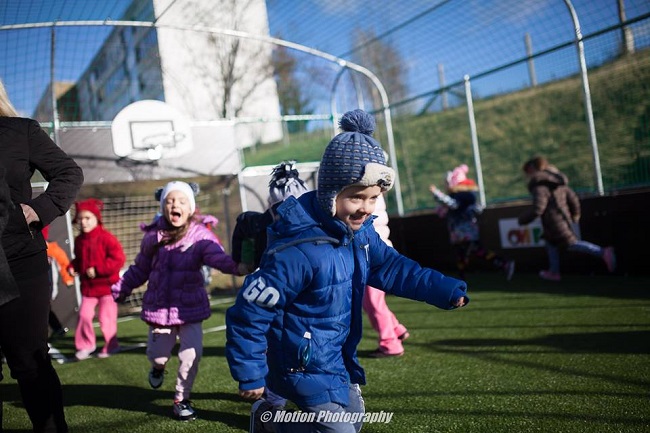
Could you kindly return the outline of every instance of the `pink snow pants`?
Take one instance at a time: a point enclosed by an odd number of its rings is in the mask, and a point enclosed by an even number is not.
[[[397,354],[404,352],[402,342],[398,337],[407,331],[406,327],[399,322],[396,317],[389,308],[385,300],[385,292],[370,286],[366,286],[362,307],[367,314],[372,327],[379,333],[379,349],[383,352],[389,354]]]
[[[83,296],[80,307],[77,327],[75,333],[75,346],[77,350],[86,350],[93,351],[96,347],[96,336],[93,325],[93,321],[95,317],[95,311],[98,306],[98,321],[104,338],[105,344],[101,351],[105,353],[113,353],[119,348],[119,344],[117,336],[117,324],[118,306],[110,294],[99,297],[89,297]]]
[[[202,340],[203,336],[202,323],[198,322],[169,327],[160,327],[150,326],[146,354],[153,367],[166,365],[170,358],[178,337],[180,344],[178,352],[179,364],[175,389],[175,401],[189,399],[193,384],[197,374],[200,360],[202,356],[203,346]]]

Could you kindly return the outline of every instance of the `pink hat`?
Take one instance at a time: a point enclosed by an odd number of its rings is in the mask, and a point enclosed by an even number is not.
[[[467,180],[467,174],[469,170],[468,166],[465,164],[461,164],[455,168],[451,171],[447,172],[446,182],[449,188],[453,188],[457,186],[466,180]]]

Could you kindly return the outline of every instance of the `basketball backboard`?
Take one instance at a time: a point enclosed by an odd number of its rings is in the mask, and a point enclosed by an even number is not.
[[[120,111],[112,122],[111,129],[114,153],[118,156],[141,162],[156,161],[163,159],[176,158],[192,151],[194,146],[189,122],[178,110],[162,101],[152,100],[143,100],[132,103]]]

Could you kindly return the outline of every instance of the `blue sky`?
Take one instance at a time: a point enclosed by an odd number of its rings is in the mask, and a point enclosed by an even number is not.
[[[437,69],[438,63],[444,66],[447,84],[461,81],[465,74],[472,76],[524,57],[524,35],[528,32],[531,36],[535,53],[574,39],[573,21],[563,0],[499,0],[380,2],[387,7],[369,10],[367,1],[351,0],[347,2],[306,0],[304,7],[312,11],[309,15],[292,16],[290,12],[296,1],[268,1],[271,31],[288,39],[338,55],[349,53],[352,47],[351,33],[355,28],[371,29],[377,35],[387,35],[386,40],[399,50],[404,60],[412,95],[438,88]],[[587,35],[618,23],[616,0],[572,0],[578,13],[583,35]],[[552,58],[542,58],[537,61],[537,78],[541,82],[577,72],[578,65],[576,50],[573,46]],[[484,93],[510,90],[528,80],[528,71],[524,65],[482,80],[478,90]],[[586,43],[587,61],[592,65],[611,57],[617,49],[616,42],[600,40]],[[650,12],[650,3],[646,0],[625,0],[628,19]],[[645,28],[634,28],[640,42],[645,40],[647,47],[649,29],[647,23]],[[410,25],[400,28],[410,18]]]
[[[523,36],[527,31],[531,34],[535,51],[540,51],[572,39],[572,24],[563,0],[458,0],[433,2],[429,0],[377,0],[371,3],[364,0],[266,0],[271,34],[336,55],[347,55],[353,46],[354,29],[372,30],[377,35],[387,34],[386,41],[399,50],[408,74],[408,84],[412,95],[438,88],[436,69],[438,64],[444,65],[447,84],[461,80],[464,74],[474,75],[524,56]],[[20,30],[0,31],[0,74],[16,106],[28,115],[46,88],[49,77],[49,28],[28,31]],[[3,0],[0,4],[0,24],[119,18],[131,1],[125,0]],[[57,28],[56,80],[76,80],[85,69],[96,51],[110,31],[110,27]],[[572,0],[580,16],[583,34],[592,33],[617,23],[616,0]],[[540,81],[574,72],[577,65],[576,51],[572,48],[552,59],[539,59],[537,74]],[[527,69],[519,67],[480,81],[479,92],[506,91],[527,79]],[[611,56],[616,47],[614,42],[595,41],[586,43],[588,62],[597,63]],[[628,19],[650,12],[650,2],[646,0],[625,0]],[[647,25],[635,29],[638,39],[648,44],[650,32]],[[409,20],[410,25],[399,28]]]

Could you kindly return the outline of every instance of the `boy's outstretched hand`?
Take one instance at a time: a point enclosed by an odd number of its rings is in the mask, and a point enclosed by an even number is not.
[[[465,306],[467,302],[465,297],[463,296],[464,297],[460,297],[453,305],[456,307],[461,307]]]
[[[263,394],[265,388],[264,387],[260,388],[251,390],[239,390],[239,394],[242,398],[250,400],[257,400],[261,398]]]

